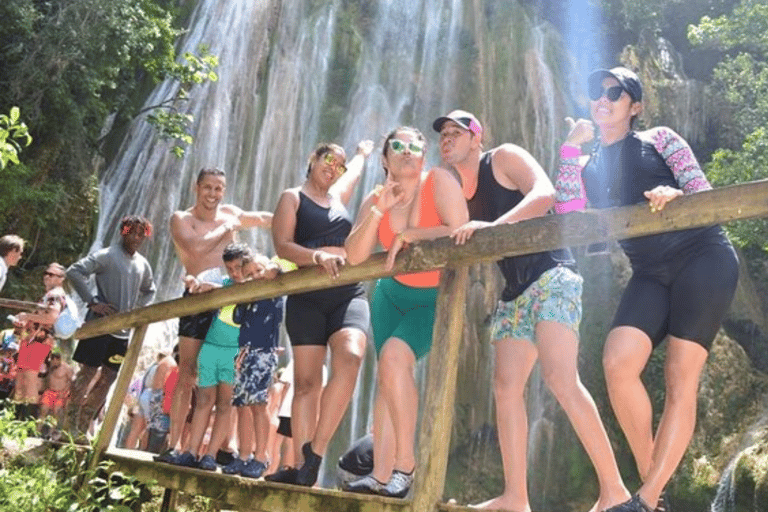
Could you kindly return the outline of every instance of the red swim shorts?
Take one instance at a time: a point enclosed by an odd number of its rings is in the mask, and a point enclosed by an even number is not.
[[[59,391],[48,389],[43,392],[40,404],[51,409],[63,408],[67,404],[69,396],[69,391]]]

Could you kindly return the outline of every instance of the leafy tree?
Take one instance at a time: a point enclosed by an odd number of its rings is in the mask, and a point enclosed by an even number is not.
[[[688,28],[688,36],[692,43],[701,47],[716,49],[724,53],[724,57],[714,69],[713,86],[729,104],[732,111],[732,124],[737,131],[735,141],[741,141],[758,127],[764,124],[768,111],[768,0],[742,0],[732,13],[714,18],[706,16],[702,18],[699,24]]]
[[[18,107],[12,107],[9,116],[4,115],[0,115],[0,170],[4,169],[9,161],[16,164],[19,164],[18,155],[22,148],[22,144],[27,147],[31,142],[31,137],[25,124],[20,119],[20,111]]]
[[[724,57],[714,68],[712,88],[725,100],[728,110],[727,123],[720,128],[730,133],[730,147],[718,150],[704,168],[713,185],[722,185],[768,178],[768,131],[763,127],[768,116],[768,0],[742,0],[731,13],[713,18],[704,16],[697,25],[688,27],[688,37],[694,45],[723,52]],[[734,240],[744,247],[758,247],[768,250],[768,221],[761,219],[736,223],[727,227]]]
[[[179,140],[176,153],[183,153],[183,145],[191,140],[187,128],[189,119],[178,113],[179,102],[184,102],[191,87],[206,80],[215,80],[216,58],[203,50],[178,60],[175,45],[182,31],[177,25],[189,5],[173,0],[1,0],[0,5],[0,112],[7,112],[13,106],[19,106],[34,140],[24,154],[24,163],[0,171],[3,187],[0,197],[0,224],[6,232],[12,229],[33,243],[22,265],[28,267],[46,263],[56,259],[65,264],[73,260],[90,243],[97,202],[95,168],[108,150],[105,137],[110,127],[123,126],[136,115],[147,115],[162,136]],[[176,94],[148,111],[140,111],[141,105],[156,82],[172,77],[181,83]]]

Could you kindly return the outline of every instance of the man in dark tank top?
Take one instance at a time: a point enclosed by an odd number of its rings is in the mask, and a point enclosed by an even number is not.
[[[492,319],[490,338],[495,348],[494,388],[498,437],[503,461],[505,486],[502,495],[475,506],[484,509],[530,510],[527,488],[527,419],[524,394],[526,383],[536,360],[541,363],[543,379],[564,409],[595,467],[601,486],[596,510],[601,510],[626,500],[630,496],[621,479],[610,444],[593,400],[579,379],[577,365],[582,282],[568,249],[505,258],[497,263],[507,283]],[[513,223],[545,215],[554,206],[555,190],[547,175],[532,155],[515,144],[504,144],[484,152],[482,145],[483,127],[473,114],[459,109],[435,120],[432,127],[440,134],[440,151],[443,164],[457,170],[471,220],[452,234],[457,244],[464,244],[476,230],[506,223]]]

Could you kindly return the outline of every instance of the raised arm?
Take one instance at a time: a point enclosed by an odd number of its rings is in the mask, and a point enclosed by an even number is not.
[[[174,243],[178,247],[179,251],[188,254],[201,257],[216,249],[227,236],[237,230],[239,226],[237,222],[233,221],[228,221],[201,236],[194,230],[192,226],[187,220],[187,213],[177,211],[171,216],[170,223],[170,228]]]
[[[582,145],[593,140],[595,133],[594,125],[591,120],[583,119],[575,120],[569,117],[565,119],[570,131],[560,150],[560,164],[555,184],[555,212],[560,213],[566,213],[572,211],[583,210],[586,206],[587,201],[581,173],[588,157],[583,157],[581,149]]]
[[[456,229],[452,234],[457,244],[465,244],[476,230],[507,223],[513,223],[545,215],[554,204],[555,190],[547,175],[532,155],[522,148],[512,144],[501,145],[493,154],[492,159],[493,168],[501,185],[511,190],[518,190],[524,197],[519,203],[492,222],[473,220]]]
[[[403,198],[404,192],[399,184],[390,181],[373,191],[367,196],[360,208],[355,224],[345,242],[345,248],[349,264],[356,265],[368,259],[376,247],[378,240],[378,227],[386,211]]]
[[[333,185],[330,190],[331,194],[338,196],[344,205],[348,205],[362,174],[366,160],[371,153],[373,148],[373,142],[370,140],[363,140],[358,144],[355,155],[347,164],[347,170]]]
[[[239,211],[236,215],[240,221],[241,229],[245,229],[259,227],[266,229],[270,229],[272,225],[273,213],[265,211],[244,211],[238,208]]]
[[[525,196],[516,206],[498,218],[493,224],[498,225],[506,223],[513,223],[546,215],[554,204],[555,190],[545,171],[528,151],[518,146],[510,144],[504,144],[493,155],[493,167],[499,170],[500,174],[507,183],[521,192]]]

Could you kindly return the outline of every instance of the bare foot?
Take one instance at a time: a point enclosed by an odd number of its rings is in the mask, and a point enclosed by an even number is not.
[[[521,506],[517,506],[512,502],[512,498],[503,495],[485,502],[473,505],[469,505],[470,508],[489,510],[495,510],[509,512],[531,512],[530,506],[528,504],[524,504]]]

